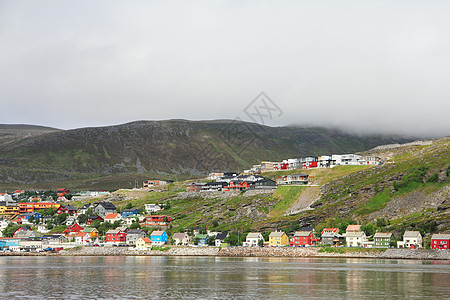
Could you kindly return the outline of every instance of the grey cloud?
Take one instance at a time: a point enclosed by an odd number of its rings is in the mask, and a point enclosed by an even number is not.
[[[194,120],[245,117],[243,110],[260,91],[265,91],[285,113],[267,123],[272,125],[299,124],[334,126],[361,133],[392,133],[434,136],[448,135],[450,128],[448,113],[450,109],[450,19],[447,15],[450,5],[447,1],[436,1],[431,4],[424,1],[354,1],[285,1],[280,4],[270,1],[168,1],[162,2],[124,1],[38,1],[0,1],[0,110],[3,123],[26,123],[47,125],[62,128],[107,125],[142,119],[153,120],[181,118]]]

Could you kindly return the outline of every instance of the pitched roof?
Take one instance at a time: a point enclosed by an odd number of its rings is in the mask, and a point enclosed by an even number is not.
[[[146,243],[152,243],[152,242],[149,238],[143,237],[145,238],[140,238]]]
[[[151,234],[151,236],[157,236],[161,235],[166,231],[153,231]]]
[[[186,233],[174,233],[172,239],[179,239],[181,240],[185,238],[186,237]]]
[[[88,234],[87,232],[80,232],[76,234],[76,237],[80,237],[84,236]]]
[[[222,232],[218,234],[217,234],[215,239],[217,240],[221,240],[222,241],[227,237],[228,233],[229,232]]]
[[[88,227],[84,229],[83,232],[88,233],[90,233],[94,231],[95,229],[96,231],[96,228],[92,228]]]
[[[360,231],[360,229],[361,225],[348,225],[348,226],[346,230],[347,231]]]
[[[122,231],[119,230],[117,229],[110,229],[105,233],[108,234],[116,234]]]
[[[347,237],[363,237],[361,236],[365,235],[365,233],[361,231],[350,231],[352,232],[348,232],[344,235]]]
[[[405,231],[403,237],[411,238],[415,238],[421,235],[419,231]]]
[[[257,232],[252,232],[248,233],[246,238],[255,239],[260,238],[261,236],[261,234]]]
[[[271,232],[269,236],[270,237],[281,237],[286,234],[284,233],[286,232],[279,231],[275,231],[277,232]]]
[[[390,238],[392,237],[392,233],[387,233],[377,232],[376,234],[375,232],[374,238]]]
[[[432,239],[450,239],[450,234],[433,234],[432,237]]]
[[[99,206],[99,205],[106,209],[116,210],[116,208],[114,204],[109,202],[100,202],[95,206]]]
[[[106,220],[107,219],[114,219],[118,217],[119,215],[119,213],[110,213],[106,215],[104,219]]]
[[[304,237],[308,236],[313,232],[311,231],[296,231],[294,234],[294,236],[304,236]]]
[[[132,229],[134,230],[129,230],[128,232],[129,236],[131,234],[140,234],[144,232],[145,234],[145,231],[141,229]]]

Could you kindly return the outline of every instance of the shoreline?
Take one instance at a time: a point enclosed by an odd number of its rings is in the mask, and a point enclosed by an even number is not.
[[[5,253],[0,252],[0,257],[3,256],[180,256],[227,257],[253,257],[257,258],[272,257],[299,258],[353,258],[376,259],[402,259],[425,260],[450,260],[450,250],[429,250],[415,249],[417,250],[390,248],[382,252],[370,251],[361,251],[353,250],[346,253],[338,253],[320,252],[320,248],[263,248],[235,247],[215,248],[217,247],[199,248],[183,247],[171,248],[167,251],[151,250],[130,250],[126,248],[106,247],[84,247],[79,249],[63,250],[57,253],[35,252],[11,252]]]

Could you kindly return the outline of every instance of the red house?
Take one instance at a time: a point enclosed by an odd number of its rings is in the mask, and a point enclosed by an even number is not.
[[[102,217],[98,216],[89,216],[87,219],[87,223],[90,225],[93,221],[98,220],[102,222],[105,220]]]
[[[173,221],[172,217],[170,217],[163,215],[151,215],[146,217],[146,224],[144,225],[152,226],[156,225],[160,225],[164,226]]]
[[[64,229],[64,233],[79,232],[83,231],[85,229],[76,223],[70,226],[65,230]]]
[[[303,163],[303,168],[307,169],[310,168],[316,168],[318,166],[318,162],[316,161],[311,161],[309,162],[308,162],[304,164]]]
[[[300,246],[313,245],[314,235],[312,231],[296,231],[294,235],[290,242],[290,246]]]
[[[126,239],[127,233],[122,231],[119,229],[111,229],[106,232],[106,242],[115,243],[126,242]]]
[[[431,249],[450,249],[450,234],[433,234],[431,240]]]
[[[224,189],[225,191],[238,190],[242,191],[243,190],[250,188],[250,183],[249,183],[245,181],[231,181]]]
[[[68,214],[72,215],[77,213],[77,208],[71,205],[63,205],[58,208],[56,213],[59,214],[67,213]]]

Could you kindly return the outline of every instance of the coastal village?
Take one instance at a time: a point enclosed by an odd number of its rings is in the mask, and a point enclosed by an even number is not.
[[[178,233],[172,226],[175,217],[164,213],[166,204],[145,203],[143,208],[133,207],[130,202],[125,208],[119,209],[112,202],[102,201],[86,203],[80,207],[75,207],[70,203],[77,199],[85,199],[108,195],[106,191],[93,191],[81,192],[74,195],[66,187],[56,191],[55,201],[47,201],[53,197],[42,192],[41,196],[34,195],[27,197],[30,193],[23,190],[0,194],[0,252],[55,252],[76,247],[127,247],[131,250],[144,251],[163,250],[167,247],[228,247],[232,246],[255,247],[309,247],[324,246],[328,247],[379,248],[396,248],[419,249],[425,247],[421,233],[414,230],[408,230],[403,233],[402,240],[395,239],[393,233],[377,231],[370,234],[361,224],[350,224],[345,228],[325,228],[320,232],[316,232],[314,227],[304,227],[294,231],[248,232],[237,232],[217,231],[205,227],[185,228]],[[263,162],[241,173],[229,172],[210,172],[207,182],[191,182],[186,185],[186,193],[199,193],[216,192],[227,193],[247,191],[274,191],[280,186],[314,186],[314,178],[302,172],[281,175],[273,180],[265,178],[263,174],[270,171],[291,171],[315,168],[331,168],[342,165],[376,165],[384,163],[380,157],[348,154],[289,159],[278,162]],[[434,233],[431,238],[430,249],[450,249],[450,234]],[[143,181],[143,188],[149,191],[170,185],[172,180],[155,180]]]

